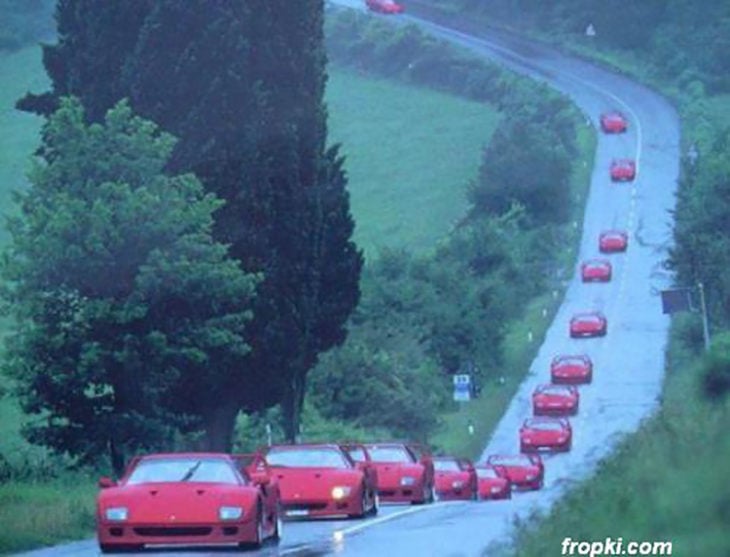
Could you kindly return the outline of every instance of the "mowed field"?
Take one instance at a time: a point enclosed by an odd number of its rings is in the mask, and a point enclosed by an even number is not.
[[[353,213],[356,221],[356,240],[366,251],[367,257],[374,257],[380,247],[405,247],[415,252],[432,249],[466,210],[465,188],[469,180],[476,175],[482,149],[489,140],[498,120],[498,114],[487,106],[430,91],[331,68],[327,99],[330,117],[330,142],[341,143],[349,178]],[[90,533],[94,486],[75,481],[73,489],[68,488],[67,481],[36,485],[9,483],[0,486],[0,553],[24,549]],[[46,89],[48,81],[42,68],[40,48],[32,47],[17,52],[0,54],[0,210],[5,216],[13,212],[12,191],[24,189],[32,152],[37,148],[42,119],[14,110],[15,101],[29,90],[39,92]],[[0,396],[0,453],[14,466],[37,463],[44,459],[44,451],[25,443],[20,434],[23,417],[15,398]],[[8,239],[4,218],[0,230],[0,247],[5,246]],[[0,335],[5,336],[9,323],[0,315]],[[8,380],[0,375],[0,389],[9,387]],[[42,514],[36,513],[38,504],[45,508]]]
[[[366,78],[353,72],[331,68],[327,97],[330,119],[330,141],[342,143],[349,177],[352,208],[356,221],[356,240],[365,250],[366,256],[373,257],[382,247],[406,247],[415,251],[430,250],[464,214],[467,204],[465,193],[468,182],[476,176],[481,154],[498,122],[498,114],[486,105],[468,101],[448,95],[379,79]]]

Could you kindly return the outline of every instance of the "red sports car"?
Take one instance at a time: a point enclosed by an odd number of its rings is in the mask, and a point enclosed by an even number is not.
[[[265,459],[278,483],[281,494],[281,508],[285,517],[296,518],[343,516],[354,517],[362,517],[376,514],[378,510],[376,471],[369,462],[356,463],[338,444],[302,444],[300,445],[275,445],[264,450]]]
[[[585,261],[581,265],[581,277],[583,282],[609,282],[612,278],[612,266],[610,262],[604,259],[593,259]]]
[[[554,357],[550,365],[551,379],[554,384],[572,384],[589,383],[592,381],[593,369],[592,359],[587,355],[582,354],[580,355],[561,355]]]
[[[403,5],[397,3],[392,0],[365,0],[366,5],[370,10],[386,14],[399,14],[404,12],[404,8]]]
[[[521,452],[529,452],[545,449],[553,451],[570,451],[572,444],[572,429],[569,422],[566,418],[540,417],[526,419],[519,431],[520,443],[520,448]]]
[[[571,337],[575,338],[580,337],[588,337],[605,336],[607,333],[607,321],[605,317],[602,313],[594,311],[576,314],[570,321],[569,331]]]
[[[636,164],[634,160],[630,159],[615,159],[611,162],[610,171],[611,181],[632,181],[635,179],[636,171]]]
[[[99,546],[103,553],[139,550],[148,545],[231,545],[259,547],[267,538],[279,539],[278,488],[268,478],[262,477],[254,481],[241,473],[230,455],[214,453],[182,453],[178,454],[155,454],[134,458],[118,483],[103,477],[99,482],[101,489],[97,499],[96,517]]]
[[[446,456],[433,457],[433,462],[435,473],[435,489],[437,497],[441,500],[467,500],[476,499],[477,493],[477,475],[473,464],[469,460]]]
[[[628,126],[628,122],[624,114],[618,111],[612,111],[601,114],[600,121],[601,129],[606,133],[622,133],[627,131]]]
[[[509,481],[514,488],[530,489],[537,490],[542,488],[544,480],[544,466],[542,460],[538,454],[521,454],[517,455],[490,455],[486,463],[502,470]]]
[[[557,416],[573,415],[577,414],[579,407],[579,393],[577,388],[572,385],[545,384],[537,387],[532,395],[533,413],[536,416],[552,415]]]
[[[607,253],[622,252],[626,251],[628,243],[628,235],[625,231],[612,230],[601,232],[599,239],[599,250],[603,253]]]
[[[367,444],[366,447],[377,470],[378,493],[382,502],[406,502],[416,504],[428,503],[433,502],[435,496],[434,481],[434,464],[427,451],[418,448],[408,443],[390,442],[389,443]]]
[[[484,464],[477,464],[475,468],[477,476],[478,488],[478,494],[477,498],[480,500],[499,499],[510,499],[512,495],[511,484],[506,473],[501,467]]]

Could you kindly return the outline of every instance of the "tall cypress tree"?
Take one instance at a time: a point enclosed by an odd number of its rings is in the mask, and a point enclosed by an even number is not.
[[[248,369],[249,383],[231,387],[225,400],[219,400],[220,431],[210,436],[212,449],[226,449],[237,410],[255,411],[282,402],[288,437],[296,436],[306,375],[321,352],[345,340],[345,322],[358,301],[362,256],[352,240],[353,225],[342,162],[335,148],[327,148],[326,110],[322,99],[326,82],[322,0],[189,0],[141,0],[100,6],[91,0],[62,0],[58,6],[59,43],[44,49],[44,61],[54,88],[49,95],[25,98],[20,105],[41,112],[53,109],[57,95],[72,93],[81,98],[91,119],[97,119],[114,101],[127,96],[134,110],[180,138],[169,164],[170,171],[194,171],[208,190],[227,202],[215,213],[215,240],[225,242],[246,271],[262,272],[264,279],[258,289],[248,341],[252,351],[239,362]]]

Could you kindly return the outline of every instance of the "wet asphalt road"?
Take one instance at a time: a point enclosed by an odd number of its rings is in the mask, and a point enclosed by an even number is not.
[[[660,396],[669,321],[662,313],[658,291],[668,286],[670,278],[662,266],[671,242],[671,216],[679,168],[679,120],[673,108],[660,96],[630,80],[528,41],[486,31],[481,37],[470,36],[406,15],[389,19],[396,24],[411,23],[538,80],[543,81],[570,96],[597,130],[599,113],[611,109],[622,109],[630,119],[630,130],[623,135],[600,135],[584,221],[580,259],[598,256],[597,239],[601,229],[624,228],[631,234],[627,253],[609,256],[615,268],[612,283],[583,285],[578,275],[571,277],[564,300],[531,367],[529,373],[485,449],[484,456],[497,452],[518,452],[517,431],[523,419],[531,414],[530,395],[536,384],[549,381],[549,361],[558,353],[588,353],[594,361],[594,384],[581,388],[581,413],[572,420],[574,432],[573,450],[566,455],[546,456],[546,482],[543,491],[516,494],[512,501],[492,503],[442,503],[427,507],[383,507],[378,517],[363,521],[329,521],[286,523],[281,545],[264,549],[252,555],[288,555],[306,557],[331,554],[358,557],[387,555],[449,557],[481,555],[489,544],[507,539],[513,519],[550,506],[570,484],[590,476],[598,460],[607,454],[621,435],[636,429],[641,421],[656,408]],[[572,313],[595,309],[603,311],[608,319],[608,334],[605,338],[571,340],[568,335],[568,322]],[[626,156],[638,159],[638,176],[634,183],[611,184],[607,171],[611,158]],[[99,554],[94,539],[25,554],[34,557],[90,556]],[[162,556],[221,555],[210,551],[163,551]],[[335,3],[362,9],[360,0],[339,0]]]

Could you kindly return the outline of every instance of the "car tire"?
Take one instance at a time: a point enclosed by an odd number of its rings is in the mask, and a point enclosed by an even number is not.
[[[243,542],[239,543],[239,549],[252,550],[261,548],[264,542],[265,537],[264,532],[263,512],[260,500],[257,506],[256,533],[256,538],[251,542]]]
[[[283,532],[283,522],[281,516],[280,509],[277,510],[275,521],[275,528],[273,533],[270,539],[276,543],[277,543],[281,540]]]
[[[379,497],[376,491],[372,491],[372,499],[373,503],[369,513],[370,516],[377,516],[379,512]]]

